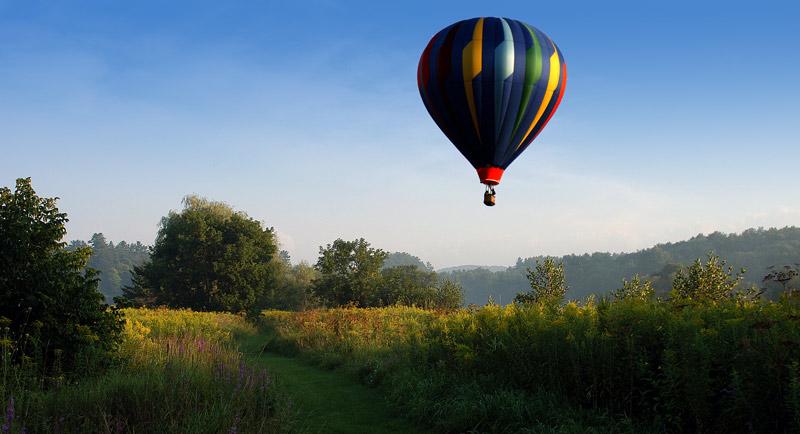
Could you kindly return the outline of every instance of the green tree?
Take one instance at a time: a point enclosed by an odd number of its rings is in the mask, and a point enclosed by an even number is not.
[[[623,278],[623,284],[621,288],[614,290],[611,294],[614,299],[619,300],[648,300],[652,299],[655,293],[652,282],[646,279],[642,279],[637,273],[630,281]]]
[[[734,297],[736,289],[742,280],[744,269],[737,273],[733,272],[733,267],[727,265],[726,261],[709,252],[705,264],[697,258],[691,266],[678,270],[673,281],[671,295],[674,300],[683,302],[690,301],[703,303],[720,301],[724,299]]]
[[[457,309],[464,305],[464,291],[461,285],[457,282],[447,279],[440,279],[435,288],[435,307],[442,309]]]
[[[314,283],[314,293],[326,304],[336,306],[351,304],[362,306],[370,306],[375,304],[378,290],[381,283],[381,270],[386,254],[383,250],[370,247],[368,242],[361,238],[351,241],[346,241],[338,239],[324,247],[320,247],[320,255],[315,267],[320,274]]]
[[[41,198],[34,191],[30,178],[17,179],[15,191],[0,187],[0,322],[10,328],[10,336],[16,348],[18,359],[25,356],[41,362],[45,372],[59,364],[67,371],[92,370],[96,363],[107,361],[118,343],[122,327],[121,320],[117,312],[102,303],[103,297],[98,291],[97,271],[85,268],[92,250],[86,246],[71,250],[66,249],[66,243],[61,241],[66,232],[67,214],[59,212],[56,204],[57,198]]]
[[[383,306],[398,304],[423,307],[433,307],[435,301],[433,295],[437,280],[436,273],[422,270],[415,265],[403,265],[383,269],[381,273],[381,283],[373,303]]]
[[[318,272],[311,266],[305,262],[292,266],[288,252],[282,250],[275,261],[276,271],[276,284],[272,286],[264,294],[259,306],[265,308],[287,310],[304,310],[318,306],[318,302],[313,293],[313,282],[318,276]]]
[[[552,258],[548,257],[541,261],[537,260],[534,269],[527,269],[527,277],[532,291],[518,294],[513,301],[520,303],[561,302],[564,298],[567,290],[563,263],[557,262]]]
[[[183,200],[184,207],[181,212],[172,211],[162,219],[149,262],[140,267],[134,268],[133,285],[124,289],[125,303],[141,303],[193,308],[197,310],[227,311],[238,312],[257,308],[257,301],[263,299],[263,294],[276,284],[276,268],[273,259],[277,254],[277,245],[273,228],[263,228],[261,223],[221,202],[214,202],[191,194]]]
[[[436,272],[423,270],[413,264],[382,269],[381,283],[373,304],[380,306],[392,305],[396,304],[426,308],[433,308],[450,309],[460,307],[463,303],[463,290],[460,285],[449,280],[439,278]]]

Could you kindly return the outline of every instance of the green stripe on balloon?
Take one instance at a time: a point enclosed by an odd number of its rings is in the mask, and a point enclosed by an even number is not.
[[[541,45],[534,31],[526,24],[523,26],[528,30],[533,42],[533,46],[526,51],[526,71],[521,106],[517,114],[517,118],[515,124],[511,137],[515,136],[525,113],[528,105],[530,101],[530,97],[534,89],[535,85],[541,77],[542,73]]]

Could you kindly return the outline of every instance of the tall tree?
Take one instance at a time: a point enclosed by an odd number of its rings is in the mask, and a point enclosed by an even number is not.
[[[0,187],[0,323],[9,328],[12,341],[18,351],[17,355],[30,357],[43,363],[58,360],[67,371],[77,367],[90,368],[89,362],[105,360],[118,342],[122,325],[117,313],[102,303],[103,297],[97,290],[97,271],[85,268],[92,250],[83,246],[69,251],[62,239],[66,232],[67,214],[59,212],[56,204],[57,198],[41,198],[34,191],[30,178],[17,179],[15,191]],[[76,363],[79,357],[82,361],[80,365]]]
[[[315,266],[320,275],[314,284],[314,293],[329,305],[338,305],[355,304],[361,306],[369,306],[373,304],[381,281],[381,270],[386,254],[383,250],[370,247],[368,242],[361,238],[351,241],[346,241],[338,239],[324,247],[320,247],[320,256]]]
[[[257,302],[275,283],[276,268],[273,259],[277,254],[277,242],[272,228],[266,228],[243,212],[233,210],[229,205],[192,195],[183,200],[184,209],[179,212],[172,211],[162,219],[149,262],[134,269],[133,285],[124,289],[126,302],[160,304],[175,307],[186,307],[198,310],[244,311],[255,307]]]

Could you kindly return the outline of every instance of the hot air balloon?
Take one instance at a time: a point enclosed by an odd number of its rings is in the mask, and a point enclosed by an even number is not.
[[[495,203],[495,186],[499,183],[504,171],[534,140],[554,114],[563,96],[567,77],[565,60],[555,43],[541,31],[523,22],[511,19],[490,17],[464,20],[453,24],[440,31],[431,39],[420,58],[417,77],[420,94],[430,115],[442,131],[477,171],[481,183],[486,185],[484,203],[490,207]]]

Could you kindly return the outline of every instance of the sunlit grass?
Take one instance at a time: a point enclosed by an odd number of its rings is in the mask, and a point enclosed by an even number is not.
[[[3,391],[4,405],[13,407],[14,418],[4,417],[8,432],[119,433],[155,433],[288,432],[293,426],[294,416],[285,399],[275,391],[270,374],[264,368],[254,369],[245,364],[232,338],[240,334],[253,333],[255,329],[241,317],[235,315],[159,309],[125,309],[124,339],[119,351],[119,364],[111,370],[73,384]]]
[[[294,313],[265,311],[262,321],[272,334],[268,345],[275,350],[300,354],[323,366],[343,366],[357,373],[366,383],[380,384],[408,416],[444,431],[455,432],[481,426],[484,431],[511,432],[538,427],[543,430],[592,427],[604,431],[759,431],[780,432],[800,428],[800,310],[793,302],[771,303],[728,302],[684,305],[633,300],[581,304],[496,306],[439,313],[410,308],[336,309]]]

